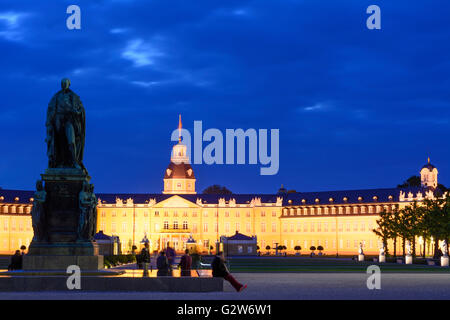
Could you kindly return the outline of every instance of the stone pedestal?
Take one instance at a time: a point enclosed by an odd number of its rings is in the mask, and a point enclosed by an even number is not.
[[[446,256],[442,256],[441,259],[441,266],[444,267],[449,267],[449,257],[448,255]]]
[[[40,213],[42,221],[41,236],[31,242],[28,252],[23,259],[23,270],[66,270],[69,265],[77,265],[83,270],[96,270],[103,269],[103,256],[99,256],[98,245],[91,240],[91,231],[83,233],[84,237],[80,237],[80,230],[93,230],[96,220],[95,203],[88,210],[80,206],[80,194],[91,194],[86,191],[90,178],[83,170],[68,168],[52,168],[46,170],[45,174],[42,174],[42,179],[45,183],[45,201],[41,204]],[[86,225],[91,227],[83,229],[78,228]],[[80,219],[82,213],[84,218]],[[80,222],[85,220],[86,224]]]
[[[406,255],[405,258],[405,264],[413,264],[413,256],[411,255]]]
[[[385,263],[386,262],[386,258],[385,255],[379,255],[379,262],[381,263]]]
[[[364,260],[364,254],[359,254],[358,256],[358,260],[359,262],[363,262]]]

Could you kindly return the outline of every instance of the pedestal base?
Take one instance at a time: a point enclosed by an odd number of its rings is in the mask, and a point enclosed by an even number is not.
[[[363,254],[359,254],[358,257],[358,261],[360,262],[364,261],[364,255]]]
[[[449,267],[449,256],[442,256],[441,259],[441,266],[444,267]]]
[[[386,258],[385,255],[379,255],[379,262],[381,263],[385,263],[386,262]]]
[[[60,242],[54,243],[32,242],[29,247],[28,255],[59,256],[59,255],[64,256],[94,256],[99,254],[98,244],[94,242]]]
[[[413,256],[411,255],[406,255],[405,258],[405,264],[413,264]]]
[[[24,255],[23,258],[23,270],[66,270],[68,266],[73,265],[79,266],[81,270],[99,270],[104,268],[104,260],[103,256],[96,255],[86,256],[71,256],[57,255],[49,256],[41,255],[37,256],[29,255]]]

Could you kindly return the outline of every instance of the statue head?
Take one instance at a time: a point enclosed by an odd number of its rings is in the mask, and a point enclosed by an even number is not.
[[[69,89],[70,85],[71,84],[69,79],[67,78],[63,78],[61,81],[61,86],[63,91],[67,91]]]
[[[36,185],[36,190],[38,191],[42,191],[43,189],[43,184],[42,180],[37,180]]]

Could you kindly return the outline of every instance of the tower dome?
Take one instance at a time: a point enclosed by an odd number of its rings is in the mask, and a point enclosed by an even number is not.
[[[437,188],[438,182],[437,175],[438,177],[438,171],[436,167],[430,163],[430,158],[428,158],[428,163],[422,167],[421,172],[420,170],[421,179],[421,183],[422,187],[429,187],[434,189]]]
[[[179,119],[179,124],[178,128],[179,132],[179,136],[178,143],[173,146],[171,160],[164,174],[164,194],[196,194],[195,187],[196,179],[187,154],[187,147],[182,143],[181,136],[182,123],[180,114]]]

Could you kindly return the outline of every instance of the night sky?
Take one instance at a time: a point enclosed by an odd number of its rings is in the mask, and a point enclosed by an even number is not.
[[[184,127],[192,131],[194,120],[202,120],[204,128],[280,129],[280,167],[277,176],[260,176],[260,165],[194,165],[198,192],[212,184],[223,184],[235,193],[275,193],[282,183],[289,189],[308,191],[393,187],[420,171],[429,156],[440,172],[439,183],[450,184],[449,146],[450,92],[450,27],[449,23],[450,1],[364,1],[225,0],[97,1],[10,0],[0,2],[0,187],[7,189],[31,189],[46,167],[45,122],[47,105],[53,94],[59,90],[61,77],[70,77],[74,91],[80,96],[87,113],[85,163],[98,192],[161,192],[163,175],[168,164],[172,145],[170,135],[178,124],[178,115],[182,114]],[[67,30],[66,25],[66,7],[75,3],[81,7],[81,30]],[[382,30],[368,30],[366,8],[373,3],[381,7]]]

